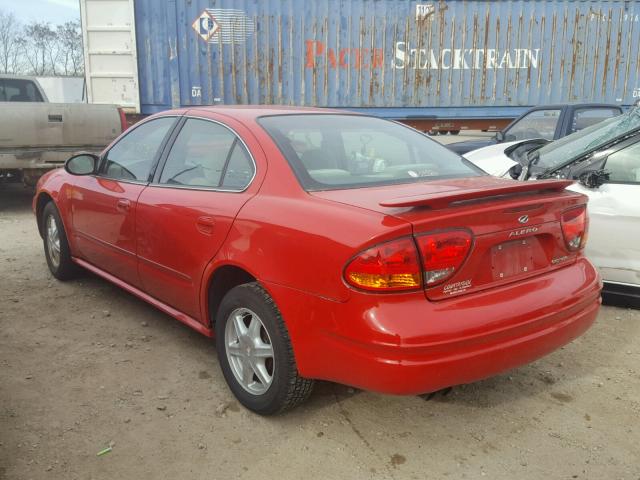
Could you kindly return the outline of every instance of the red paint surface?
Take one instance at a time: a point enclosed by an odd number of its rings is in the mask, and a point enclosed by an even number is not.
[[[582,252],[568,252],[559,223],[563,211],[586,202],[586,197],[559,189],[536,194],[506,196],[449,207],[440,200],[447,190],[462,198],[468,191],[510,189],[514,182],[483,177],[371,188],[308,193],[302,189],[277,147],[255,120],[258,115],[291,113],[293,109],[217,107],[193,110],[189,113],[227,123],[242,136],[255,160],[258,173],[247,190],[238,193],[175,189],[107,180],[93,176],[74,177],[61,170],[45,175],[39,183],[34,208],[40,195],[52,196],[61,213],[76,261],[206,335],[212,335],[209,306],[209,282],[217,269],[228,264],[241,268],[261,282],[274,299],[286,321],[301,374],[388,393],[415,394],[476,380],[534,360],[556,349],[584,332],[595,320],[600,302],[601,280]],[[455,274],[443,283],[427,289],[401,293],[365,292],[349,287],[342,277],[346,265],[358,253],[386,241],[455,228],[468,230],[474,237],[470,253]],[[520,236],[521,225],[515,220],[525,212],[536,230]],[[421,208],[419,199],[436,195],[439,208]],[[519,249],[515,241],[523,239],[528,243]],[[506,270],[501,278],[495,268]],[[166,112],[175,115],[188,111]]]

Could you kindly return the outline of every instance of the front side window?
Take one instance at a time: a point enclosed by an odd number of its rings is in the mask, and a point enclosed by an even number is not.
[[[505,132],[505,139],[508,141],[515,141],[539,138],[543,138],[549,140],[553,140],[560,115],[560,110],[556,109],[546,109],[544,110],[538,110],[531,112],[507,130]]]
[[[206,120],[190,118],[185,122],[172,147],[160,178],[160,183],[169,185],[240,190],[246,187],[252,179],[254,171],[253,164],[243,145],[232,131],[222,125]]]
[[[469,162],[421,133],[402,125],[378,118],[354,115],[326,114],[302,114],[260,117],[259,122],[274,140],[291,166],[303,187],[308,190],[317,190],[416,182],[432,179],[475,176],[484,174]]]
[[[102,175],[114,179],[134,181],[147,181],[155,159],[165,138],[175,121],[175,117],[165,117],[149,121],[135,128],[115,144],[108,152],[104,160],[101,170]]]
[[[609,174],[609,181],[623,183],[640,183],[640,142],[630,146],[611,154],[607,159],[604,168]]]

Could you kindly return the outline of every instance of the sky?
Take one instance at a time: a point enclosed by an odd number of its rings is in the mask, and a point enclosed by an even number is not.
[[[72,20],[79,20],[80,15],[79,10],[79,0],[0,0],[0,10],[7,12],[13,12],[17,19],[22,23],[27,23],[33,20],[49,22],[54,25],[63,23]]]

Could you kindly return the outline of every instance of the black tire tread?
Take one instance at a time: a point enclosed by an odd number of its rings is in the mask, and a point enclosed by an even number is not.
[[[306,400],[311,393],[315,382],[299,375],[293,349],[288,331],[283,318],[275,302],[263,286],[256,281],[235,286],[227,292],[221,303],[217,314],[216,331],[216,341],[218,357],[226,380],[235,396],[247,408],[261,415],[275,415],[290,410]],[[226,309],[241,306],[245,302],[259,307],[265,317],[262,318],[272,338],[272,344],[277,344],[279,349],[275,352],[280,366],[276,372],[278,378],[275,389],[268,390],[264,397],[247,398],[247,394],[237,382],[230,370],[223,339],[225,326],[228,319]]]
[[[46,242],[46,230],[43,230],[43,237],[45,256],[47,263],[52,274],[57,279],[63,281],[70,280],[77,277],[80,269],[71,259],[71,254],[64,225],[60,216],[58,209],[53,201],[49,201],[42,210],[41,218],[39,220],[44,229],[46,229],[46,219],[49,214],[53,215],[56,220],[60,236],[60,242],[61,252],[60,263],[57,269],[54,269],[49,258]]]
[[[309,379],[299,376],[292,346],[286,326],[279,310],[273,299],[257,281],[243,285],[247,288],[252,290],[259,295],[268,307],[275,313],[277,320],[277,325],[279,333],[284,340],[288,350],[287,355],[289,359],[289,377],[287,380],[287,394],[285,399],[278,411],[274,412],[276,414],[284,412],[293,408],[305,401],[311,395],[315,382],[313,379]]]

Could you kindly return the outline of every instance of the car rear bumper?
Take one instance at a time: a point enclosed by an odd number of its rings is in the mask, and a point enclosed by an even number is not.
[[[515,284],[437,302],[427,301],[422,293],[403,295],[379,295],[355,294],[346,303],[335,302],[281,286],[266,284],[281,310],[289,328],[300,373],[306,377],[334,381],[373,391],[395,394],[422,394],[450,386],[476,381],[533,361],[559,348],[584,333],[595,321],[600,305],[601,280],[592,265],[582,257],[574,265]]]

